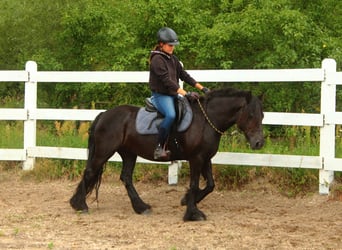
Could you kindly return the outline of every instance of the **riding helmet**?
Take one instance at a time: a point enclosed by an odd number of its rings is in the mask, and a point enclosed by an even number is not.
[[[178,37],[176,33],[173,29],[167,27],[163,27],[158,31],[157,36],[158,42],[161,42],[166,43],[172,45],[179,45],[179,42]]]

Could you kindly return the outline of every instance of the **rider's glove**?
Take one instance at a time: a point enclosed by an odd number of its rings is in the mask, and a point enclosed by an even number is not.
[[[203,87],[201,91],[205,94],[210,91],[210,89],[205,87]]]

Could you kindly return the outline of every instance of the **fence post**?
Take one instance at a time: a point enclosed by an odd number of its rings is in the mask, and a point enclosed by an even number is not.
[[[320,155],[323,161],[323,169],[319,170],[319,194],[329,194],[330,185],[334,179],[334,171],[330,171],[324,170],[325,164],[324,158],[335,158],[335,124],[328,124],[324,121],[323,127],[320,128]],[[333,81],[331,76],[336,72],[336,61],[332,59],[324,59],[322,62],[322,67],[325,72],[325,78],[321,85],[321,113],[324,117],[328,114],[332,114],[336,112],[336,83],[332,82]]]
[[[28,80],[25,84],[25,92],[24,107],[27,112],[27,118],[24,122],[24,149],[26,152],[26,159],[23,163],[23,170],[30,170],[34,168],[35,158],[27,155],[28,148],[36,146],[36,120],[32,119],[32,114],[36,111],[37,107],[37,66],[36,62],[32,61],[28,61],[25,66],[25,69],[28,73]]]
[[[176,185],[178,182],[178,174],[179,170],[182,166],[182,162],[180,161],[172,161],[171,165],[169,165],[168,170],[168,184],[171,185]]]

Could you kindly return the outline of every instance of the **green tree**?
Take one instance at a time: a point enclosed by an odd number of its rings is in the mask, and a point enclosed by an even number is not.
[[[209,65],[214,68],[239,69],[305,68],[320,67],[322,59],[330,54],[327,48],[328,35],[324,31],[324,26],[319,26],[309,14],[311,12],[301,12],[297,5],[292,4],[292,1],[280,0],[278,1],[233,1],[222,3],[220,12],[215,18],[213,26],[202,30],[196,51],[198,51],[196,64],[201,65]],[[319,96],[320,90],[318,86],[313,84],[297,84],[291,83],[277,84],[261,83],[253,86],[242,84],[237,86],[248,88],[257,88],[258,92],[266,93],[265,108],[270,111],[300,111],[313,112],[319,110]]]
[[[56,55],[59,49],[57,42],[58,32],[61,30],[59,24],[61,11],[65,6],[65,0],[57,0],[53,1],[45,0],[38,1],[30,0],[25,1],[13,0],[2,0],[0,3],[0,33],[2,34],[0,40],[0,70],[14,70],[23,69],[26,61],[30,60],[34,60],[38,62],[40,70],[57,70],[62,69],[62,65]],[[20,98],[23,94],[23,85],[18,83],[0,83],[0,97]],[[53,86],[49,85],[43,86],[44,92],[49,92],[53,91]]]

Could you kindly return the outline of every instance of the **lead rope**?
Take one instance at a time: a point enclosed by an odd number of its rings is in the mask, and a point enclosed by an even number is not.
[[[226,132],[223,132],[217,128],[216,127],[211,121],[207,115],[204,109],[199,100],[198,98],[197,100],[198,104],[203,114],[207,121],[214,130],[218,133],[222,135],[226,134],[224,133]]]

